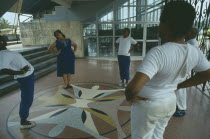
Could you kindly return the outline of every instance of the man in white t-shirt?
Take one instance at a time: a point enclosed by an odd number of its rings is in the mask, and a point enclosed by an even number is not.
[[[176,109],[176,96],[174,92],[176,90],[200,84],[210,79],[210,64],[206,58],[201,51],[197,48],[193,47],[185,42],[185,35],[189,32],[192,27],[196,14],[194,7],[189,3],[185,1],[173,1],[166,4],[163,8],[160,19],[160,23],[159,28],[160,36],[165,42],[163,45],[155,47],[149,51],[140,66],[135,76],[132,80],[128,85],[125,92],[126,98],[132,105],[131,108],[131,123],[132,139],[162,139],[166,127],[171,117],[174,113]],[[198,73],[196,75],[186,80],[187,75],[192,69]]]
[[[129,28],[125,28],[123,31],[123,36],[117,39],[116,42],[116,46],[120,45],[119,46],[118,55],[118,60],[120,75],[120,77],[122,81],[119,85],[121,87],[126,87],[128,83],[128,82],[130,79],[130,52],[136,48],[134,47],[138,47],[140,46],[133,38],[129,36],[130,34],[130,30]],[[134,45],[133,49],[132,47],[131,49],[131,45]]]
[[[180,89],[176,91],[177,103],[177,107],[176,111],[173,116],[178,117],[184,116],[186,114],[187,104],[187,95],[186,88],[182,89]],[[193,27],[190,31],[190,32],[187,33],[185,37],[185,40],[186,42],[194,47],[198,48],[199,47],[198,40],[197,42],[196,38],[199,32],[197,28]]]
[[[34,69],[32,65],[20,54],[19,53],[7,50],[5,41],[1,36],[0,38],[0,71],[5,74],[13,75],[15,80],[16,78],[19,83],[21,92],[21,99],[19,113],[21,121],[20,122],[20,128],[22,129],[31,128],[35,126],[36,124],[35,122],[29,121],[27,119],[29,115],[29,110],[33,102],[34,92]]]

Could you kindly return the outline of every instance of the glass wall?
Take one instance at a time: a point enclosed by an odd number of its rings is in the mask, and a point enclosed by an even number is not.
[[[140,56],[144,57],[147,52],[152,48],[160,44],[160,40],[158,34],[159,16],[160,18],[161,8],[164,3],[162,0],[114,0],[109,6],[101,10],[100,12],[96,13],[95,21],[87,21],[83,26],[85,46],[85,56],[111,57],[116,57],[118,50],[115,46],[115,42],[122,34],[123,28],[130,28],[131,31],[130,36],[134,38],[140,45],[141,47],[134,50],[131,54],[133,56]]]

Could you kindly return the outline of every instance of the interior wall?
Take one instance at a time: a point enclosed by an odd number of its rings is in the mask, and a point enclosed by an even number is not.
[[[67,38],[69,38],[73,41],[78,45],[78,49],[76,53],[76,56],[79,57],[84,57],[83,38],[83,33],[82,26],[81,22],[75,21],[71,21],[73,22],[39,22],[25,23],[21,23],[20,26],[20,31],[22,40],[22,44],[25,46],[35,45],[42,46],[48,46],[54,42],[56,40],[53,34],[55,30],[59,29],[65,34]]]

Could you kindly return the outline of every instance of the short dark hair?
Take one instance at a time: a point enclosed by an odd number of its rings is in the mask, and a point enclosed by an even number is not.
[[[128,28],[124,28],[124,30],[128,31],[129,35],[130,33],[130,29]]]
[[[55,38],[57,33],[63,34],[61,35],[65,38],[67,37],[60,31],[62,30],[56,30],[54,33]]]
[[[196,12],[194,7],[189,3],[185,1],[174,1],[167,3],[163,8],[163,10],[160,17],[160,21],[164,23],[167,23],[169,27],[172,32],[173,37],[182,37],[188,33],[192,27],[196,16]]]

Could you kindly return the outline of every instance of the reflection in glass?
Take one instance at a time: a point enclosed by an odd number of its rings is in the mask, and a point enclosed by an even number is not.
[[[113,20],[113,11],[111,11],[111,12],[103,14],[104,15],[100,17],[99,20],[101,22],[112,22]]]
[[[156,24],[149,24],[147,27],[147,40],[159,40],[159,38],[158,25]]]
[[[84,24],[83,27],[83,35],[86,36],[96,36],[96,24]]]
[[[97,41],[96,37],[84,37],[84,47],[85,51],[84,49],[85,53],[85,56],[93,57],[97,56]]]
[[[141,24],[131,24],[131,37],[135,39],[143,39],[143,25]]]
[[[113,25],[111,24],[99,24],[99,36],[113,36]]]
[[[159,43],[157,42],[147,42],[146,45],[146,52],[147,54],[149,50],[157,46],[158,46]]]
[[[113,38],[111,37],[100,37],[99,40],[99,56],[102,57],[113,56]]]
[[[136,20],[133,21],[145,21],[146,9],[145,7],[134,7],[132,8],[131,9],[131,10],[135,10],[136,8]],[[133,20],[132,17],[132,15],[131,16],[132,21]],[[133,14],[132,13],[131,11],[130,14]],[[135,12],[134,13],[135,15]]]

